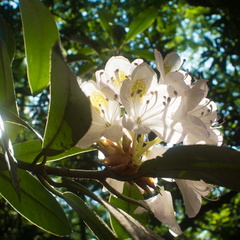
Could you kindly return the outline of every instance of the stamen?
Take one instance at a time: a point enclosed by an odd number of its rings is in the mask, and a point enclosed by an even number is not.
[[[175,71],[179,71],[183,66],[186,61],[186,59],[183,59],[183,61],[178,70]]]

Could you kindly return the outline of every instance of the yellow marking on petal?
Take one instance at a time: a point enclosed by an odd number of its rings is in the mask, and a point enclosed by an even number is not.
[[[127,78],[125,72],[122,71],[117,69],[115,72],[115,76],[112,77],[113,83],[119,90],[124,80]]]
[[[103,106],[106,108],[108,108],[108,102],[104,95],[99,91],[95,91],[91,94],[90,99],[92,105],[96,110],[100,115],[101,110]]]
[[[172,67],[169,62],[166,62],[163,64],[164,66],[165,75],[171,71]]]
[[[142,79],[138,79],[136,80],[135,80],[132,86],[131,91],[131,97],[135,97],[137,96],[141,98],[146,95],[146,82]]]

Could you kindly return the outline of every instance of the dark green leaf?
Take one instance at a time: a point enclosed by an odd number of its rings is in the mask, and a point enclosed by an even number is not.
[[[0,192],[2,196],[6,199],[15,210],[28,220],[40,228],[53,234],[61,236],[64,236],[70,233],[71,231],[69,223],[63,210],[52,194],[47,191],[40,183],[39,181],[30,174],[24,170],[19,170],[20,187],[21,191],[21,197],[20,202],[16,193],[13,188],[8,172],[2,162],[0,164]]]
[[[155,177],[163,177],[181,179],[203,180],[208,183],[226,187],[240,192],[240,152],[227,147],[221,147],[206,145],[190,145],[188,146],[179,146],[170,148],[162,157],[146,161],[142,164],[136,177],[144,176]]]
[[[101,49],[99,41],[96,41],[89,38],[85,36],[72,36],[68,39],[75,41],[79,43],[85,44],[95,51],[96,53],[100,53],[101,51]]]
[[[132,240],[164,240],[163,238],[152,231],[140,223],[134,218],[122,210],[115,207],[103,200],[102,199],[102,203],[107,209],[116,219],[121,225],[129,234],[130,235]]]
[[[117,47],[121,46],[123,44],[125,37],[126,33],[124,28],[122,26],[118,25],[113,25],[112,32],[112,37],[114,42]]]
[[[130,25],[129,28],[129,30],[126,35],[125,42],[128,42],[139,34],[141,33],[151,25],[157,16],[157,10],[155,7],[151,7],[140,13],[133,21]]]
[[[10,27],[5,21],[4,19],[0,17],[0,39],[2,39],[4,43],[5,42],[7,49],[10,62],[11,62],[14,56],[15,52],[15,38],[11,28]]]
[[[111,240],[118,239],[110,229],[100,217],[80,198],[76,195],[70,192],[64,192],[63,197],[68,204],[73,208],[88,226],[91,229],[98,239]]]
[[[28,78],[31,90],[34,95],[39,93],[46,88],[50,81],[50,70],[51,50],[54,44],[59,41],[58,30],[55,22],[48,9],[44,6],[42,2],[38,0],[20,0],[20,7],[23,26],[24,34],[25,48],[27,60],[28,72]]]
[[[45,131],[43,146],[46,155],[50,156],[52,155],[56,155],[72,148],[87,131],[91,124],[91,113],[89,100],[82,91],[79,86],[76,75],[72,71],[64,61],[58,46],[55,46],[52,51],[51,86],[51,94],[50,107],[47,124]]]
[[[137,58],[141,58],[145,59],[149,61],[153,61],[154,60],[154,56],[153,52],[149,51],[149,49],[134,49],[136,50],[132,50],[132,54],[134,54]]]
[[[89,63],[84,63],[80,68],[77,74],[78,75],[80,76],[86,74],[91,71],[95,68],[97,64],[92,62],[87,62]]]
[[[109,12],[104,9],[100,9],[99,11],[98,9],[98,13],[100,21],[100,22],[102,26],[107,32],[111,38],[112,26],[114,23],[114,16]]]
[[[81,60],[87,61],[91,61],[91,58],[89,56],[82,54],[75,54],[73,55],[68,55],[67,57],[67,61],[68,63],[72,62],[83,61]]]
[[[146,223],[146,214],[134,214],[135,210],[138,206],[111,195],[110,198],[110,203],[126,212],[127,213],[140,222],[144,224]],[[130,184],[126,182],[124,184],[123,195],[136,200],[143,200],[143,196],[140,191],[138,187],[135,185]],[[110,216],[111,224],[114,230],[117,234],[120,240],[121,239],[126,239],[130,237],[129,234],[128,235],[126,231],[124,231],[120,223],[111,215]]]

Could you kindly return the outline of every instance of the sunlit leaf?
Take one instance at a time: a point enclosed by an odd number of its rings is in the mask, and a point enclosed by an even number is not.
[[[121,199],[111,195],[110,198],[109,202],[115,206],[121,209],[133,217],[140,222],[144,224],[146,223],[146,214],[134,214],[134,212],[138,206]],[[124,184],[123,195],[136,200],[143,200],[143,196],[137,186],[125,182]],[[121,239],[126,239],[130,237],[127,233],[128,232],[124,231],[120,223],[111,215],[110,216],[111,224],[114,230],[117,234],[120,240]]]
[[[157,10],[155,7],[151,7],[140,13],[133,21],[130,25],[129,28],[129,30],[126,35],[125,42],[128,42],[139,34],[141,33],[151,25],[155,19],[157,15]]]
[[[6,44],[3,39],[0,38],[0,107],[3,107],[7,109],[14,114],[18,115],[17,109],[15,95],[12,72],[10,65],[11,65],[9,55],[7,49]],[[15,125],[6,123],[5,128],[5,130],[9,138],[13,141],[17,137],[19,128]],[[4,120],[5,120],[5,113],[0,110],[1,115]],[[10,39],[10,32],[8,35]]]
[[[2,115],[3,113],[6,123],[12,124],[9,126],[12,128],[15,126],[13,125],[18,125],[26,128],[33,132],[41,141],[42,139],[41,135],[34,130],[31,126],[24,121],[17,115],[12,112],[11,113],[8,109],[1,107],[0,106],[0,111]]]
[[[136,177],[144,176],[155,177],[163,177],[181,179],[203,180],[208,183],[226,187],[240,192],[240,152],[227,147],[221,147],[205,145],[193,145],[191,146],[179,146],[170,148],[162,157],[146,161],[142,164]]]
[[[80,88],[78,84],[76,75],[72,71],[65,62],[57,45],[55,46],[52,53],[51,84],[50,93],[51,91],[50,108],[44,136],[43,149],[46,156],[56,155],[65,151],[73,147],[86,132],[90,126],[91,122],[91,114],[89,101]]]
[[[23,26],[24,34],[25,48],[27,60],[28,72],[28,79],[32,93],[35,95],[39,93],[49,85],[50,79],[50,70],[51,50],[54,44],[59,40],[58,31],[56,24],[48,9],[44,6],[42,2],[38,0],[20,0],[20,7]]]
[[[52,194],[47,191],[40,183],[37,179],[30,174],[24,170],[19,170],[19,174],[21,194],[21,198],[20,201],[11,183],[10,179],[9,174],[4,165],[0,161],[0,194],[9,202],[12,207],[26,219],[40,228],[53,234],[61,236],[64,236],[70,233],[71,231],[69,223],[63,210]]]
[[[88,226],[91,229],[98,239],[111,240],[118,239],[110,229],[105,223],[83,200],[76,195],[70,192],[64,192],[63,196],[66,202],[77,212],[80,217]]]
[[[20,198],[20,188],[19,183],[18,170],[17,161],[14,156],[12,144],[6,132],[5,133],[4,123],[3,123],[1,115],[0,116],[0,143],[1,151],[3,152],[3,156],[4,156],[3,160],[5,163],[10,174],[12,184],[14,187],[19,198]]]
[[[42,149],[42,145],[40,140],[29,140],[24,142],[15,144],[13,145],[15,156],[16,159],[22,161],[31,163],[32,162],[33,162],[36,157],[41,153]],[[77,147],[74,147],[60,154],[53,156],[47,157],[46,161],[52,161],[64,159],[64,158],[73,156],[85,152],[94,151],[95,149],[93,148],[81,149]],[[41,159],[42,158],[38,159],[41,160]]]

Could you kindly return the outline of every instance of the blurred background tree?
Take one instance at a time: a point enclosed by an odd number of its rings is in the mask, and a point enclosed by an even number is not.
[[[240,113],[239,83],[240,67],[240,34],[239,30],[240,22],[240,16],[238,12],[240,5],[239,1],[216,0],[171,0],[125,0],[90,0],[86,1],[74,0],[42,0],[52,13],[58,25],[66,60],[72,68],[82,80],[94,79],[94,72],[98,69],[103,68],[107,60],[113,55],[122,55],[132,60],[136,58],[142,58],[154,66],[154,49],[158,49],[165,55],[171,51],[177,51],[183,59],[187,60],[183,67],[189,70],[192,76],[205,78],[209,80],[209,97],[219,104],[219,122],[225,137],[224,144],[239,149],[240,145],[240,133],[239,129]],[[212,194],[212,198],[222,195],[219,201],[213,202],[206,200],[202,209],[195,219],[190,219],[185,216],[182,200],[178,190],[165,184],[173,193],[179,220],[182,220],[181,227],[191,239],[237,239],[240,235],[240,225],[239,194],[223,188],[216,189]],[[26,76],[21,20],[17,1],[3,0],[0,4],[0,14],[13,29],[16,39],[16,52],[13,64],[13,71],[20,115],[25,120],[42,134],[44,129],[49,100],[47,90],[35,97],[30,97],[30,92]],[[5,201],[1,198],[0,217],[0,239],[58,239],[58,237],[48,235],[28,223],[15,213]],[[74,168],[95,169],[101,166],[95,161],[96,153],[89,153],[83,156],[87,161],[81,161],[77,157],[55,163],[65,167]],[[89,232],[84,224],[71,209],[66,208],[75,230],[67,239],[94,239],[93,235]],[[167,230],[163,228],[157,220],[151,219],[148,224],[157,232],[163,234],[166,239],[172,239]],[[128,34],[134,20],[143,29],[147,21],[151,25],[143,31]],[[20,142],[28,139],[30,134],[23,131],[15,142]],[[102,208],[89,200],[89,204],[98,212],[105,212]],[[98,191],[101,186],[95,183],[87,185],[94,191]],[[142,14],[148,9],[147,16]]]

